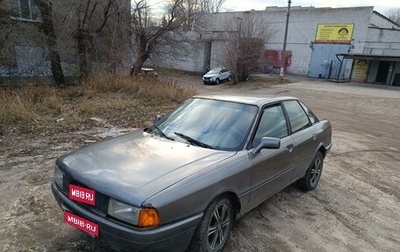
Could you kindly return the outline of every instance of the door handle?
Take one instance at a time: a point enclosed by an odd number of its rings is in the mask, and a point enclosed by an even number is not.
[[[293,149],[294,145],[292,144],[287,145],[286,147],[290,153],[294,150]]]
[[[316,134],[313,134],[312,136],[314,141],[315,139],[316,141],[317,136],[316,138]]]

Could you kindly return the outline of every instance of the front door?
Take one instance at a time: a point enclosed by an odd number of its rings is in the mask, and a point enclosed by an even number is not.
[[[293,154],[293,142],[292,137],[288,135],[288,130],[286,121],[281,104],[276,105],[265,108],[258,124],[258,126],[252,141],[252,146],[255,147],[260,143],[262,137],[275,137],[281,139],[281,144],[279,149],[264,149],[256,154],[249,154],[252,165],[251,180],[251,200],[250,205],[254,206],[259,204],[273,194],[281,190],[289,184],[291,176],[292,163],[291,161]]]

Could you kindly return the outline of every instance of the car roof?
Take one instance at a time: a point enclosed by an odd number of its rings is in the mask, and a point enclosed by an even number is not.
[[[266,104],[282,101],[287,100],[298,100],[297,98],[289,96],[270,95],[253,93],[215,93],[211,94],[199,95],[193,96],[197,98],[210,99],[228,101],[241,103],[260,106],[260,107]]]

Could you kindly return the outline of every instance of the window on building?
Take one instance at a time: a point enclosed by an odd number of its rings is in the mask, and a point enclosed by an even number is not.
[[[22,19],[25,20],[29,20],[38,21],[39,19],[39,10],[37,5],[36,0],[9,0],[10,4],[10,14],[12,18]]]

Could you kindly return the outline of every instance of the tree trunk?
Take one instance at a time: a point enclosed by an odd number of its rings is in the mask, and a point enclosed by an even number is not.
[[[79,66],[80,72],[79,81],[82,82],[88,79],[89,74],[88,67],[87,52],[87,48],[88,38],[87,31],[81,28],[77,28],[77,43],[79,59]]]
[[[134,65],[132,68],[130,75],[137,75],[145,62],[149,57],[150,54],[149,49],[152,47],[148,46],[148,40],[145,35],[147,35],[143,32],[138,35],[138,56]]]
[[[142,68],[144,63],[146,59],[143,59],[143,57],[139,57],[136,61],[134,65],[133,65],[131,70],[130,73],[131,76],[136,75],[138,75],[140,72],[141,68]]]
[[[51,69],[54,80],[57,86],[65,84],[65,79],[61,64],[61,58],[58,49],[57,42],[57,38],[52,17],[52,3],[45,0],[37,0],[38,5],[43,21],[40,27],[44,34],[46,38],[46,43],[49,53],[51,64]]]

